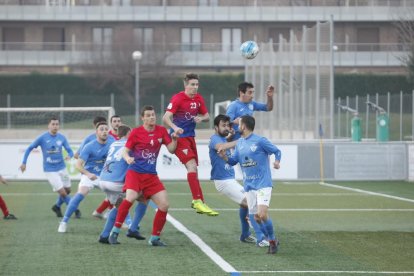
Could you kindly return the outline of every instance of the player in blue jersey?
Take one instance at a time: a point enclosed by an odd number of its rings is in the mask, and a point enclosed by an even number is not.
[[[241,138],[238,140],[233,154],[229,157],[223,149],[219,151],[220,156],[231,165],[240,164],[243,174],[244,189],[246,192],[247,203],[250,214],[255,214],[254,218],[261,228],[265,228],[269,241],[269,245],[268,254],[275,254],[278,249],[279,242],[276,238],[272,221],[268,214],[268,209],[270,204],[272,188],[272,181],[269,163],[269,155],[275,154],[275,160],[273,167],[276,169],[280,169],[281,151],[266,138],[253,133],[255,125],[255,119],[248,115],[240,117],[239,131],[241,132]]]
[[[103,218],[103,214],[102,214],[110,205],[109,201],[105,199],[101,203],[92,214],[93,216],[101,219]],[[92,141],[96,139],[96,133],[94,132],[89,135],[84,139],[76,152],[74,156],[76,159],[78,158],[80,153],[85,146],[87,144]],[[106,118],[101,116],[96,116],[93,121],[93,125],[96,130],[96,125],[101,122],[107,122]],[[110,134],[112,133],[110,132],[109,131],[108,142],[110,144],[116,140],[115,136]],[[119,122],[121,121],[119,117],[120,116],[115,115],[111,117],[111,123],[113,117],[119,118]],[[116,123],[116,127],[117,126],[121,124]],[[118,119],[115,120],[118,121]]]
[[[99,242],[109,244],[108,239],[111,230],[115,222],[115,219],[118,211],[117,209],[122,201],[122,191],[125,179],[125,176],[129,165],[126,162],[122,157],[126,141],[131,131],[130,127],[123,125],[117,126],[117,136],[119,140],[111,144],[107,157],[100,176],[100,189],[107,194],[107,198],[114,207],[109,213],[108,217],[103,230],[100,235]],[[133,224],[136,222],[134,229],[130,228],[127,233],[127,237],[134,238],[138,240],[144,240],[145,238],[139,232],[137,228],[140,221],[144,215],[147,207],[145,203],[141,202],[136,206]]]
[[[239,214],[242,232],[240,237],[240,241],[250,243],[255,243],[261,247],[267,247],[269,244],[263,232],[255,221],[253,213],[250,217],[250,220],[253,228],[255,231],[257,239],[249,232],[249,224],[246,219],[248,215],[248,208],[245,193],[242,186],[236,181],[233,167],[228,164],[216,153],[224,150],[229,157],[230,153],[230,149],[236,145],[236,141],[228,142],[232,135],[231,132],[230,117],[221,114],[215,117],[214,122],[215,134],[210,137],[209,152],[212,167],[211,174],[211,180],[214,181],[217,191],[231,199],[233,201],[240,205]]]
[[[79,156],[81,151],[85,145],[92,141],[96,139],[96,132],[92,132],[94,133],[89,134],[82,142],[77,150],[74,155],[74,158],[78,159]],[[98,123],[103,122],[107,122],[107,119],[104,117],[100,116],[96,116],[93,121],[93,126],[95,130]]]
[[[56,117],[50,117],[48,124],[48,131],[39,136],[36,140],[31,143],[25,152],[22,163],[20,166],[20,170],[24,173],[29,155],[32,150],[40,146],[43,154],[43,169],[50,184],[54,191],[58,193],[58,198],[56,202],[52,207],[52,210],[56,213],[57,217],[62,217],[61,206],[64,203],[69,204],[70,199],[71,185],[64,158],[62,148],[66,150],[68,154],[66,161],[73,157],[73,152],[68,143],[66,137],[59,133],[59,119]]]
[[[96,127],[96,139],[86,144],[82,150],[76,164],[76,168],[82,173],[77,193],[71,200],[63,218],[59,225],[58,232],[65,233],[67,229],[67,224],[72,214],[78,207],[80,203],[91,190],[95,187],[99,188],[99,177],[108,153],[109,148],[108,135],[109,128],[106,122],[99,122]]]
[[[254,111],[273,111],[273,101],[274,87],[270,85],[267,88],[266,92],[267,98],[267,102],[266,104],[253,101],[254,87],[252,83],[246,82],[241,82],[238,87],[238,98],[229,104],[226,114],[230,117],[235,133],[233,139],[236,140],[241,137],[238,131],[239,127],[239,121],[240,117],[244,115],[248,115],[253,116]]]

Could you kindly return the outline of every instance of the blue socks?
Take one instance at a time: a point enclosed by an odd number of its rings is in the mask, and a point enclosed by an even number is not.
[[[64,201],[63,197],[58,194],[57,201],[56,199],[56,203],[55,205],[60,208],[61,206],[64,202]]]
[[[242,238],[246,238],[250,235],[249,226],[248,221],[247,223],[246,217],[248,214],[248,208],[244,208],[240,207],[239,210],[239,215],[241,227],[241,232],[242,230],[241,236]]]
[[[110,211],[106,222],[103,230],[100,235],[100,236],[105,238],[108,237],[109,237],[111,230],[114,225],[116,218],[117,212],[118,212],[117,208],[113,207]]]
[[[274,232],[272,220],[269,218],[269,219],[265,221],[264,220],[262,224],[263,224],[265,228],[268,235],[268,239],[271,240],[275,240],[276,236],[275,238],[275,234]]]
[[[141,202],[139,202],[136,206],[134,216],[129,228],[130,231],[133,232],[137,231],[139,227],[139,225],[146,212],[147,206],[147,205]]]
[[[82,194],[78,193],[70,200],[70,202],[67,208],[64,216],[62,221],[67,223],[69,220],[72,214],[77,210],[80,203],[84,198],[84,197]]]
[[[265,233],[267,232],[262,231],[262,227],[261,229],[262,224],[258,224],[255,219],[254,216],[254,214],[249,214],[249,216],[250,222],[255,232],[257,241],[259,242],[263,240],[265,237]]]
[[[66,203],[68,206],[71,198],[68,194],[66,197],[63,197],[59,195],[58,196],[56,203],[56,206],[60,208],[63,203]]]

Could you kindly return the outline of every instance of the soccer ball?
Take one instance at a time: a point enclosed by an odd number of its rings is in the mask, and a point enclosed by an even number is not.
[[[254,41],[245,41],[240,47],[241,53],[244,58],[248,59],[252,59],[256,57],[259,52],[259,48],[256,42]]]

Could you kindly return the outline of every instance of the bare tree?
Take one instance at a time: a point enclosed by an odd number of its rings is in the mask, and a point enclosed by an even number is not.
[[[90,82],[96,89],[101,89],[109,85],[116,87],[121,92],[123,97],[130,103],[134,103],[135,62],[132,58],[132,53],[138,50],[143,52],[144,56],[140,66],[140,78],[150,77],[155,78],[160,77],[160,82],[164,78],[173,73],[173,70],[167,69],[165,65],[166,59],[170,53],[166,47],[151,47],[144,50],[135,40],[131,29],[127,27],[122,27],[117,29],[114,36],[112,45],[102,45],[93,51],[88,64],[81,66],[94,76]],[[142,96],[154,90],[157,87],[155,82],[145,85],[141,82],[141,87],[140,92]]]
[[[394,24],[397,30],[399,35],[399,39],[403,45],[403,51],[407,51],[407,55],[401,57],[401,61],[406,65],[409,81],[414,84],[414,8],[409,9],[407,8],[405,13],[398,15],[398,20]]]

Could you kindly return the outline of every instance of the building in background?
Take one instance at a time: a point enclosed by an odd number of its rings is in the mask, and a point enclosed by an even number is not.
[[[311,27],[318,21],[329,20],[332,14],[335,25],[335,71],[350,72],[403,72],[403,67],[400,57],[406,53],[395,26],[401,16],[414,8],[413,0],[195,0],[0,0],[0,72],[11,72],[81,72],[88,68],[93,69],[94,65],[124,59],[132,62],[131,53],[139,49],[143,54],[142,65],[164,66],[186,70],[190,68],[215,71],[232,70],[244,70],[244,62],[239,53],[239,45],[246,40],[255,40],[259,43],[272,41],[276,50],[280,34],[288,39],[291,30],[300,35],[304,25]],[[345,58],[341,58],[343,52],[347,54]],[[414,19],[414,11],[410,15]]]

